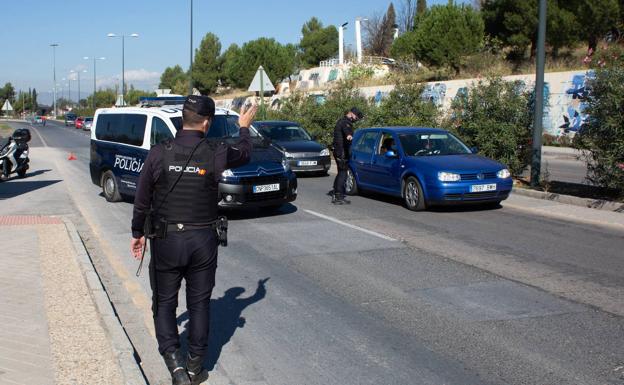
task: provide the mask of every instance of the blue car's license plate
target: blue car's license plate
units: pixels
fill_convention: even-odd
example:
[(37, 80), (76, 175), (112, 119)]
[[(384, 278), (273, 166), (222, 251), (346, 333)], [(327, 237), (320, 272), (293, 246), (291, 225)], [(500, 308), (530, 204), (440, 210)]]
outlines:
[(481, 192), (492, 191), (496, 191), (496, 184), (482, 184), (478, 185), (471, 185), (470, 188), (470, 192)]

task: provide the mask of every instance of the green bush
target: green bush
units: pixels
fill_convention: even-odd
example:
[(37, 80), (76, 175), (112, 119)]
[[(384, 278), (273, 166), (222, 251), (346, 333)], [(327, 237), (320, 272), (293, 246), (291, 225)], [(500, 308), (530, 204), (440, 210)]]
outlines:
[(533, 115), (529, 106), (531, 99), (530, 93), (519, 91), (519, 85), (515, 82), (508, 82), (498, 78), (491, 78), (474, 85), (465, 96), (459, 96), (452, 102), (449, 120), (447, 124), (450, 130), (454, 132), (468, 145), (478, 147), (481, 154), (506, 164), (513, 175), (520, 175), (529, 164), (531, 152), (532, 120)]
[(423, 100), (422, 95), (425, 86), (418, 84), (400, 84), (394, 88), (385, 99), (383, 99), (378, 108), (371, 108), (370, 114), (367, 124), (373, 126), (437, 126), (440, 114), (440, 110), (431, 101)]
[(603, 187), (617, 189), (620, 194), (624, 193), (624, 48), (616, 47), (605, 52), (604, 56), (597, 61), (599, 65), (595, 73), (595, 77), (591, 82), (590, 92), (587, 101), (587, 107), (585, 111), (589, 115), (580, 133), (576, 136), (574, 141), (575, 147), (585, 151), (588, 168), (588, 180)]
[(367, 117), (371, 108), (364, 97), (361, 96), (351, 81), (340, 81), (328, 94), (324, 103), (318, 104), (314, 98), (298, 92), (283, 102), (280, 111), (269, 111), (268, 119), (291, 120), (300, 124), (313, 135), (317, 136), (321, 143), (328, 144), (332, 141), (334, 128), (338, 119), (343, 116), (346, 111), (355, 106), (362, 110)]

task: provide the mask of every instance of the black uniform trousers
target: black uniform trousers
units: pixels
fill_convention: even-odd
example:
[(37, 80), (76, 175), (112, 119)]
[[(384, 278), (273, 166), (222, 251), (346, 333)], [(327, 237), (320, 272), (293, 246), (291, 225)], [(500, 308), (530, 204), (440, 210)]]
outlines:
[(334, 181), (334, 194), (338, 196), (344, 197), (345, 193), (345, 184), (347, 176), (347, 172), (348, 168), (347, 164), (347, 160), (335, 154), (334, 155), (337, 165), (337, 174)]
[(209, 332), (210, 310), (210, 299), (215, 283), (215, 274), (217, 265), (218, 244), (215, 229), (198, 229), (183, 231), (169, 231), (165, 239), (153, 239), (150, 266), (150, 283), (153, 295), (152, 300), (152, 309), (154, 317), (156, 336), (160, 353), (170, 352), (180, 347), (176, 313), (178, 302), (178, 294), (183, 278), (186, 283), (186, 300), (189, 321), (187, 325), (189, 352), (195, 355), (205, 356), (207, 348)]

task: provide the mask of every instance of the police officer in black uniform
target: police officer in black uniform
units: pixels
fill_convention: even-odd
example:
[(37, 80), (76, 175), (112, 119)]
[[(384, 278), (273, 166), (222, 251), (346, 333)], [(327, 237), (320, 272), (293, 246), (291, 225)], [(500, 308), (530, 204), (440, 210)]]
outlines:
[[(210, 97), (190, 95), (185, 101), (183, 109), (183, 128), (177, 132), (175, 138), (152, 147), (140, 175), (133, 209), (131, 250), (134, 257), (141, 260), (144, 252), (146, 231), (151, 232), (150, 284), (153, 292), (152, 307), (156, 333), (159, 349), (172, 376), (172, 383), (176, 385), (199, 384), (207, 379), (209, 372), (201, 366), (206, 353), (209, 333), (209, 310), (211, 293), (214, 286), (217, 263), (218, 233), (218, 182), (223, 171), (246, 164), (249, 160), (252, 147), (248, 128), (253, 120), (256, 112), (255, 106), (241, 111), (239, 119), (240, 139), (234, 147), (205, 139), (215, 113), (215, 103)], [(189, 357), (182, 357), (176, 318), (178, 295), (182, 279), (186, 280), (186, 300), (189, 317), (188, 326)]]
[(345, 183), (347, 175), (348, 165), (348, 161), (350, 157), (350, 149), (354, 131), (353, 127), (353, 123), (363, 118), (363, 114), (358, 108), (354, 107), (345, 113), (343, 117), (339, 119), (334, 130), (333, 145), (334, 157), (337, 164), (337, 175), (334, 181), (334, 187), (332, 199), (332, 204), (348, 204), (351, 202), (345, 198)]

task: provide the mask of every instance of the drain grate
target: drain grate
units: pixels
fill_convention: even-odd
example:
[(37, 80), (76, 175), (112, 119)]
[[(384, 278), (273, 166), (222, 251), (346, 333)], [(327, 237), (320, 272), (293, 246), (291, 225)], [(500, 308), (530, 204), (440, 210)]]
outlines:
[(63, 223), (61, 219), (56, 217), (46, 216), (26, 215), (21, 216), (0, 216), (0, 226), (30, 225), (51, 224), (61, 224)]

